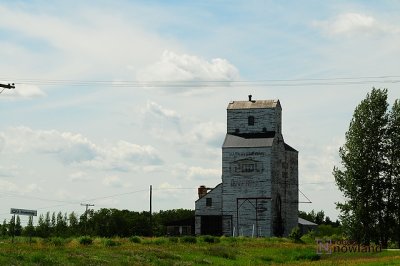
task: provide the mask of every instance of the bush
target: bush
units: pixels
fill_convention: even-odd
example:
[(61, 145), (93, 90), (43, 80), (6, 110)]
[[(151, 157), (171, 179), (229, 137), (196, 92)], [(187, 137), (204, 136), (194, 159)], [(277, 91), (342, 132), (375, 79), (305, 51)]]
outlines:
[(292, 229), (291, 233), (289, 234), (289, 238), (293, 240), (294, 242), (298, 243), (302, 242), (301, 239), (301, 235), (302, 237), (300, 230), (298, 226), (296, 226), (296, 227)]
[(185, 236), (181, 238), (181, 242), (184, 243), (197, 243), (197, 238), (193, 236)]
[(137, 236), (133, 236), (129, 238), (130, 242), (135, 243), (141, 243), (141, 238)]
[(79, 243), (83, 245), (89, 245), (93, 243), (92, 237), (91, 239), (89, 236), (84, 236), (79, 239)]
[(161, 245), (167, 243), (167, 239), (166, 239), (162, 237), (157, 237), (159, 238), (152, 239), (150, 242), (150, 243), (158, 245)]
[(50, 242), (55, 246), (62, 246), (64, 243), (64, 239), (63, 239), (59, 237), (54, 237), (52, 238), (51, 238)]
[(317, 236), (321, 237), (324, 236), (341, 235), (342, 235), (342, 228), (340, 227), (334, 227), (331, 225), (326, 225), (322, 224), (318, 226), (317, 235)]
[(178, 243), (179, 242), (179, 238), (177, 237), (169, 237), (168, 240), (170, 243)]
[(219, 243), (220, 241), (221, 240), (217, 237), (206, 235), (204, 236), (202, 236), (202, 240), (207, 243)]
[(226, 242), (231, 243), (238, 242), (238, 237), (231, 237), (221, 236), (220, 239), (222, 242)]
[(111, 239), (106, 239), (104, 243), (105, 246), (108, 247), (120, 246), (122, 244), (119, 242), (115, 241)]

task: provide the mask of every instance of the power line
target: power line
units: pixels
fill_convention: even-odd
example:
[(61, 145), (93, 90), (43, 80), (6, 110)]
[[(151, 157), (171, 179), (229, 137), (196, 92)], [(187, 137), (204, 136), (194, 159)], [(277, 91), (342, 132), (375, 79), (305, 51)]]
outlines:
[(234, 87), (251, 86), (310, 86), (333, 85), (337, 86), (344, 85), (360, 84), (381, 83), (400, 83), (400, 76), (396, 75), (383, 75), (381, 76), (370, 76), (348, 77), (318, 78), (281, 79), (240, 80), (204, 80), (182, 81), (170, 81), (166, 80), (150, 81), (120, 80), (122, 81), (108, 80), (84, 80), (62, 79), (44, 79), (14, 78), (15, 82), (19, 84), (49, 86), (58, 86), (62, 85), (75, 86), (97, 86), (120, 87), (217, 87), (230, 85)]

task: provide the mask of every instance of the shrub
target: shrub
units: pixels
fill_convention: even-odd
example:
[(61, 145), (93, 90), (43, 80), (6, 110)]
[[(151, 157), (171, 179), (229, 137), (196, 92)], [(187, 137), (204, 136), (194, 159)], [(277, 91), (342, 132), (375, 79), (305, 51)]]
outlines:
[(92, 237), (91, 239), (89, 236), (84, 236), (79, 239), (79, 243), (83, 245), (89, 245), (93, 243)]
[(289, 238), (293, 240), (294, 242), (298, 243), (302, 242), (301, 239), (301, 235), (302, 237), (300, 230), (298, 226), (296, 226), (296, 227), (292, 229), (291, 233), (289, 234)]
[(112, 247), (121, 245), (121, 243), (113, 240), (111, 239), (106, 239), (104, 243), (105, 246), (108, 247)]
[(231, 243), (238, 242), (238, 237), (230, 237), (222, 236), (220, 239), (221, 241)]
[(322, 224), (318, 226), (317, 235), (317, 236), (321, 237), (326, 236), (338, 235), (342, 235), (343, 231), (341, 227), (333, 227), (332, 225), (328, 225)]
[(130, 242), (135, 243), (141, 243), (141, 238), (137, 236), (132, 236), (129, 238)]
[(217, 237), (206, 235), (204, 236), (202, 236), (202, 240), (207, 243), (219, 243), (220, 241), (221, 240)]
[(177, 237), (169, 237), (168, 240), (170, 243), (178, 243), (179, 242), (179, 238)]
[(50, 242), (55, 246), (60, 246), (64, 245), (64, 239), (63, 239), (59, 237), (54, 237), (52, 238), (51, 238)]
[(184, 243), (197, 243), (197, 238), (193, 236), (185, 236), (181, 238), (181, 242)]
[(162, 237), (158, 237), (158, 238), (153, 239), (150, 243), (158, 245), (161, 245), (167, 243), (167, 240), (166, 239)]

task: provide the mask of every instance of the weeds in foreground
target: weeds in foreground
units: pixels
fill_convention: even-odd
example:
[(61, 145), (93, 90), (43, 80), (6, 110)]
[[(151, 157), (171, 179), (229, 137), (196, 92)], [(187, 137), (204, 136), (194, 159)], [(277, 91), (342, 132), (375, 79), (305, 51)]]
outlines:
[(372, 265), (395, 265), (400, 259), (400, 251), (382, 252), (378, 254), (334, 254), (330, 256), (321, 256), (315, 253), (315, 243), (295, 243), (291, 239), (281, 238), (274, 238), (216, 237), (212, 236), (192, 237), (176, 237), (142, 238), (138, 237), (124, 238), (93, 238), (86, 236), (78, 238), (54, 238), (44, 239), (36, 238), (36, 242), (31, 244), (23, 238), (19, 238), (13, 244), (10, 239), (1, 239), (0, 244), (0, 265), (131, 265), (248, 265), (289, 264), (309, 265), (315, 263), (319, 265), (335, 265), (339, 262), (344, 262), (348, 265), (353, 265), (362, 262), (367, 262)]

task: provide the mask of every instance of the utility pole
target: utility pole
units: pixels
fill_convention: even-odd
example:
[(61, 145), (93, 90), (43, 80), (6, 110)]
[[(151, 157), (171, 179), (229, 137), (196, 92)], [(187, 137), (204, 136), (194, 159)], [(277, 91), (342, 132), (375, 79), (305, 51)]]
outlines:
[(0, 88), (4, 88), (0, 91), (1, 94), (5, 89), (15, 89), (15, 87), (14, 83), (10, 84), (1, 84), (0, 82)]
[(86, 218), (85, 223), (85, 234), (87, 233), (87, 229), (88, 213), (88, 207), (90, 206), (94, 206), (94, 204), (90, 204), (86, 203), (86, 204), (81, 203), (80, 205), (82, 206), (86, 206), (85, 214)]
[(153, 230), (152, 225), (152, 185), (150, 185), (150, 236), (152, 237), (153, 233), (152, 230), (153, 232), (152, 228)]

